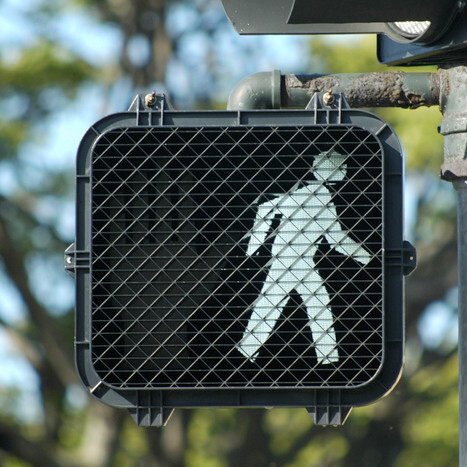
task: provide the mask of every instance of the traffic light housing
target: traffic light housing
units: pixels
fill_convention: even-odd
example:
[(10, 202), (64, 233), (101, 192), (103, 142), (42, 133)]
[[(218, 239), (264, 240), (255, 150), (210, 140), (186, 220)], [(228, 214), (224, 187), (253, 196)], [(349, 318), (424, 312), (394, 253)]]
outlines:
[(448, 23), (445, 30), (433, 40), (426, 42), (398, 42), (393, 40), (387, 36), (382, 35), (378, 36), (377, 51), (378, 60), (382, 63), (389, 65), (405, 66), (430, 65), (455, 65), (462, 64), (467, 62), (467, 12), (465, 9), (454, 17), (452, 22)]
[(356, 1), (336, 0), (331, 4), (325, 0), (254, 0), (247, 2), (240, 0), (222, 0), (227, 16), (238, 34), (338, 34), (379, 33), (377, 57), (382, 63), (402, 65), (465, 63), (467, 46), (467, 22), (465, 2), (456, 0), (394, 0), (389, 2), (382, 0), (360, 0)]
[(90, 393), (105, 403), (130, 410), (139, 425), (163, 425), (174, 407), (306, 407), (319, 424), (342, 424), (352, 407), (369, 403), (387, 394), (399, 379), (403, 357), (403, 275), (415, 266), (415, 251), (402, 237), (402, 153), (398, 138), (384, 121), (372, 114), (347, 108), (340, 95), (327, 107), (316, 94), (308, 110), (220, 111), (174, 111), (162, 95), (149, 105), (140, 95), (129, 111), (105, 117), (90, 128), (78, 147), (76, 241), (66, 252), (66, 267), (76, 277), (76, 359), (79, 375)]

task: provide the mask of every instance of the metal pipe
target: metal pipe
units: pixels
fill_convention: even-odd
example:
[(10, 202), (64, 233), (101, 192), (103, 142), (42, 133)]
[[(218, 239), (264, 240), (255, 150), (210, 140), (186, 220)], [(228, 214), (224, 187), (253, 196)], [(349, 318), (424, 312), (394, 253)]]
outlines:
[(440, 81), (440, 108), (443, 114), (443, 119), (440, 132), (444, 137), (444, 159), (441, 169), (441, 177), (446, 180), (452, 181), (458, 196), (458, 238), (457, 242), (458, 254), (458, 285), (459, 289), (458, 314), (459, 325), (458, 338), (459, 380), (459, 466), (467, 466), (467, 109), (467, 66), (453, 66), (439, 71)]
[(439, 79), (437, 74), (425, 73), (382, 72), (384, 73), (363, 73), (324, 75), (287, 75), (283, 77), (282, 100), (282, 107), (305, 107), (314, 93), (331, 91), (335, 93), (342, 93), (350, 106), (355, 108), (368, 107), (400, 107), (413, 109), (422, 106), (439, 105)]
[(467, 465), (467, 412), (466, 408), (467, 404), (467, 179), (462, 179), (452, 182), (458, 194), (458, 284), (459, 290), (458, 301), (459, 339), (458, 348), (459, 370), (459, 465)]
[(279, 69), (272, 72), (261, 72), (248, 76), (239, 82), (229, 96), (227, 107), (228, 110), (242, 110), (265, 109), (279, 109), (281, 105), (280, 99), (281, 93), (281, 75)]
[(449, 68), (440, 70), (440, 108), (443, 114), (443, 120), (441, 124), (440, 132), (444, 137), (444, 161), (441, 168), (441, 177), (446, 180), (451, 181), (458, 179), (467, 178), (467, 66), (456, 66)]
[(230, 95), (227, 109), (233, 110), (293, 108), (304, 108), (309, 102), (314, 93), (331, 91), (335, 93), (342, 93), (351, 107), (359, 108), (364, 107), (400, 107), (413, 109), (422, 106), (438, 105), (440, 97), (439, 75), (435, 73), (414, 73), (394, 72), (372, 73), (339, 74), (325, 75), (318, 74), (304, 75), (282, 75), (277, 71), (257, 73), (242, 80), (234, 89)]

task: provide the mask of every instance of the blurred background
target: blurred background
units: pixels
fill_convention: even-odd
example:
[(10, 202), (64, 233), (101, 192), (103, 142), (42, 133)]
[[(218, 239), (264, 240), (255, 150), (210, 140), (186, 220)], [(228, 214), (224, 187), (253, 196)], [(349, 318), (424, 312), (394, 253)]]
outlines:
[[(406, 282), (406, 364), (401, 382), (387, 398), (371, 406), (354, 409), (344, 427), (314, 427), (306, 409), (239, 410), (229, 409), (176, 410), (165, 429), (137, 427), (127, 412), (110, 408), (91, 398), (79, 382), (73, 360), (74, 282), (63, 269), (63, 251), (74, 239), (74, 163), (80, 138), (91, 124), (109, 113), (126, 110), (137, 92), (166, 92), (177, 109), (224, 109), (231, 89), (244, 77), (255, 72), (279, 69), (284, 73), (312, 73), (389, 71), (376, 61), (375, 36), (307, 37), (276, 36), (238, 37), (226, 19), (219, 0), (0, 0), (0, 465), (5, 466), (186, 466), (190, 467), (335, 466), (456, 466), (458, 457), (456, 215), (455, 191), (449, 183), (438, 180), (442, 156), (442, 137), (436, 132), (442, 118), (438, 108), (386, 109), (376, 111), (393, 126), (400, 137), (406, 154), (406, 237), (418, 248), (419, 266)], [(413, 71), (436, 71), (420, 67)]]

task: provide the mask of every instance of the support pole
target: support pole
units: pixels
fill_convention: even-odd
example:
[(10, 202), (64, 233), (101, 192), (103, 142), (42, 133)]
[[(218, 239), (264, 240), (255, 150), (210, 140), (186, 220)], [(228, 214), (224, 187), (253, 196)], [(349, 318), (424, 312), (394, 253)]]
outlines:
[(467, 399), (467, 178), (457, 180), (453, 183), (458, 195), (458, 268), (459, 278), (458, 282), (459, 290), (459, 302), (458, 306), (459, 320), (459, 341), (458, 346), (459, 368), (459, 465), (463, 466), (467, 465), (467, 415), (466, 411)]
[(440, 108), (444, 117), (441, 126), (441, 132), (444, 136), (444, 160), (441, 170), (441, 177), (447, 181), (451, 181), (458, 194), (458, 283), (459, 290), (458, 307), (459, 330), (458, 339), (459, 374), (459, 466), (467, 466), (467, 66), (453, 66), (439, 71), (440, 81)]

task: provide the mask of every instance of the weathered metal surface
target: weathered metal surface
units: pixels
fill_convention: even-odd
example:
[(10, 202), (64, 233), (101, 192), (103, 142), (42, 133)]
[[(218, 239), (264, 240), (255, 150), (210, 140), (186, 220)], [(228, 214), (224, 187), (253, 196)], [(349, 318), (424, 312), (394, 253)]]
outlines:
[(287, 75), (282, 78), (281, 101), (282, 107), (302, 107), (311, 97), (315, 92), (325, 92), (329, 91), (342, 93), (351, 107), (400, 107), (413, 109), (422, 106), (438, 105), (439, 101), (439, 80), (437, 74), (421, 73), (386, 72), (382, 73), (348, 74), (322, 75)]
[(446, 180), (451, 181), (459, 179), (467, 178), (467, 66), (458, 66), (447, 69), (442, 69), (439, 71), (440, 81), (440, 108), (444, 117), (441, 125), (440, 132), (444, 137), (444, 161), (441, 168), (441, 177)]

